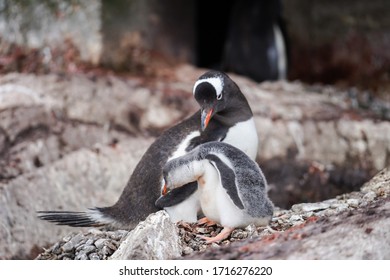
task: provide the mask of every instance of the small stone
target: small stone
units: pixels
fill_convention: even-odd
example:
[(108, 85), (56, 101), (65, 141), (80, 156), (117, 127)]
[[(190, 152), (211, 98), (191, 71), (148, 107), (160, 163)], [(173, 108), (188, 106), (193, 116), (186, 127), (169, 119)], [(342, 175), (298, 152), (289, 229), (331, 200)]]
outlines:
[(339, 212), (333, 209), (327, 209), (321, 212), (321, 216), (330, 216), (334, 215), (338, 213)]
[(359, 205), (359, 200), (357, 199), (348, 199), (347, 202), (348, 205), (352, 207), (357, 208)]
[(101, 235), (104, 233), (100, 230), (95, 228), (92, 228), (88, 230), (88, 233), (94, 235)]
[(107, 242), (106, 247), (110, 248), (113, 252), (114, 251), (117, 250), (118, 246), (118, 243), (113, 240), (109, 241), (111, 242)]
[(200, 227), (196, 229), (198, 233), (205, 234), (206, 233), (210, 233), (210, 230), (208, 228)]
[(201, 244), (200, 246), (199, 244), (199, 249), (197, 249), (201, 252), (205, 251), (207, 249), (207, 245), (203, 244)]
[(376, 193), (372, 191), (367, 192), (365, 195), (364, 195), (362, 199), (367, 202), (372, 202), (376, 197)]
[(81, 253), (81, 254), (76, 255), (75, 260), (88, 260), (89, 259), (87, 255), (85, 253)]
[(90, 238), (86, 241), (85, 245), (93, 245), (95, 241), (94, 239)]
[(231, 237), (232, 238), (239, 239), (243, 239), (248, 237), (248, 232), (241, 230), (236, 230), (232, 232)]
[(293, 215), (290, 217), (290, 221), (303, 221), (303, 217), (302, 219), (301, 215)]
[(71, 234), (72, 235), (70, 235), (63, 237), (63, 241), (66, 242), (68, 242), (75, 236)]
[(73, 243), (69, 241), (69, 242), (66, 243), (61, 247), (64, 252), (71, 252), (71, 251), (75, 250), (74, 245)]
[(95, 246), (91, 245), (86, 245), (81, 247), (80, 246), (81, 250), (80, 251), (85, 254), (88, 254), (94, 251), (96, 251), (97, 248)]
[(50, 251), (53, 252), (51, 253), (57, 255), (61, 254), (61, 246), (60, 242), (57, 242), (52, 248)]
[(89, 259), (92, 260), (100, 260), (100, 258), (98, 254), (96, 253), (92, 253), (88, 255)]
[(194, 252), (194, 249), (190, 247), (187, 246), (183, 248), (183, 254), (186, 255), (190, 254)]
[(59, 254), (58, 259), (62, 260), (60, 259), (65, 260), (70, 260), (68, 259), (73, 260), (75, 256), (75, 255), (71, 253), (64, 253), (60, 255)]
[(62, 246), (63, 251), (65, 252), (69, 252), (75, 249), (76, 245), (79, 243), (81, 243), (84, 237), (81, 233), (79, 234), (78, 234), (73, 237), (67, 242)]
[(248, 225), (245, 229), (245, 230), (248, 234), (248, 237), (252, 236), (256, 233), (257, 235), (257, 229), (255, 225), (253, 224)]
[(327, 203), (321, 202), (317, 203), (306, 203), (293, 205), (291, 209), (292, 209), (292, 211), (300, 213), (301, 212), (307, 212), (323, 210), (328, 208), (331, 206)]
[(314, 213), (315, 212), (312, 211), (302, 214), (302, 217), (306, 219), (307, 218), (312, 217), (310, 216), (314, 216)]
[(104, 246), (101, 251), (104, 256), (109, 256), (113, 254), (114, 250), (113, 250), (107, 246)]
[(337, 212), (345, 211), (344, 210), (348, 209), (348, 205), (345, 203), (341, 202), (339, 203), (335, 203), (331, 205), (331, 209), (332, 208), (337, 210)]
[(99, 239), (94, 242), (94, 244), (96, 247), (96, 248), (100, 250), (101, 249), (108, 243), (108, 240), (106, 239), (101, 238)]

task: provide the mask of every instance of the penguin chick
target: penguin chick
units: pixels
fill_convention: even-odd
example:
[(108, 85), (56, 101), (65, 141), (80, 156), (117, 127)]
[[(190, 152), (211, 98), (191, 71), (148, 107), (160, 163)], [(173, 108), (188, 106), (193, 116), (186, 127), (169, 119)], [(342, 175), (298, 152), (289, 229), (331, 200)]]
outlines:
[(224, 227), (223, 231), (213, 238), (203, 237), (209, 243), (220, 241), (228, 237), (235, 227), (245, 227), (250, 224), (260, 226), (267, 225), (273, 214), (273, 204), (268, 197), (267, 192), (267, 182), (259, 166), (244, 153), (240, 150), (231, 145), (221, 142), (210, 142), (201, 145), (189, 153), (183, 156), (170, 161), (164, 167), (163, 172), (165, 183), (164, 194), (161, 198), (162, 199), (188, 183), (196, 180), (198, 183), (198, 189), (199, 205), (194, 205), (193, 209), (187, 209), (188, 213), (192, 211), (192, 218), (200, 209), (207, 218), (220, 224)]

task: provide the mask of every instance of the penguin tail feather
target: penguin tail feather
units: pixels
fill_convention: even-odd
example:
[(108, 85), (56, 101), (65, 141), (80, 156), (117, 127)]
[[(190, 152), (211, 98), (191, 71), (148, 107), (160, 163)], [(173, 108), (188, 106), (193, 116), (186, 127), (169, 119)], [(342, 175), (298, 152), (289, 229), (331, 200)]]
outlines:
[(102, 214), (98, 208), (92, 208), (87, 211), (83, 212), (67, 211), (37, 211), (38, 218), (42, 220), (48, 221), (57, 225), (65, 225), (75, 227), (98, 227), (107, 225), (107, 223), (100, 218)]

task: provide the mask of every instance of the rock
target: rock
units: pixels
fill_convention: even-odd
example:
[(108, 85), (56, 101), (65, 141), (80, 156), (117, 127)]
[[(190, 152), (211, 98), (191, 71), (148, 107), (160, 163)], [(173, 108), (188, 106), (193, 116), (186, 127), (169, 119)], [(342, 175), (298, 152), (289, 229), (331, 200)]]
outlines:
[[(1, 207), (0, 218), (3, 222), (0, 228), (0, 239), (7, 242), (0, 242), (0, 259), (16, 258), (27, 258), (30, 250), (25, 248), (35, 244), (42, 247), (57, 241), (58, 237), (74, 232), (74, 228), (59, 226), (39, 220), (36, 215), (36, 211), (43, 210), (59, 210), (64, 209), (85, 211), (88, 207), (103, 205), (111, 205), (116, 201), (128, 179), (129, 171), (133, 169), (144, 151), (151, 142), (146, 139), (130, 139), (119, 144), (115, 148), (104, 146), (99, 148), (100, 152), (86, 149), (69, 154), (62, 159), (49, 166), (42, 167), (32, 174), (28, 173), (11, 180), (5, 184), (0, 182), (0, 203)], [(24, 255), (20, 255), (22, 251)]]
[(359, 200), (357, 199), (347, 199), (347, 201), (346, 201), (349, 206), (352, 207), (353, 207), (357, 208), (359, 204)]
[(182, 250), (178, 233), (177, 232), (177, 228), (170, 220), (168, 214), (164, 211), (159, 211), (159, 212), (149, 215), (146, 220), (142, 222), (133, 230), (130, 233), (110, 259), (115, 260), (127, 259), (152, 260), (163, 260), (176, 258), (181, 256)]
[(309, 203), (299, 204), (293, 205), (291, 209), (296, 212), (302, 212), (300, 211), (307, 212), (322, 210), (326, 209), (330, 207), (330, 205), (326, 203), (321, 203)]
[(62, 250), (65, 252), (69, 252), (73, 250), (79, 245), (83, 238), (82, 234), (78, 234), (72, 238), (62, 246)]
[[(53, 3), (37, 1), (25, 2), (15, 2), (5, 5), (0, 14), (0, 32), (4, 41), (8, 43), (15, 43), (20, 46), (32, 48), (40, 48), (44, 57), (43, 61), (49, 64), (49, 62), (54, 63), (59, 49), (61, 53), (67, 53), (68, 58), (73, 54), (79, 53), (82, 59), (94, 63), (99, 62), (101, 51), (101, 42), (102, 38), (101, 29), (102, 22), (100, 17), (101, 11), (101, 1), (87, 1), (76, 4), (66, 1), (61, 1), (57, 3)], [(75, 48), (70, 51), (70, 47)], [(66, 44), (71, 42), (72, 45)]]

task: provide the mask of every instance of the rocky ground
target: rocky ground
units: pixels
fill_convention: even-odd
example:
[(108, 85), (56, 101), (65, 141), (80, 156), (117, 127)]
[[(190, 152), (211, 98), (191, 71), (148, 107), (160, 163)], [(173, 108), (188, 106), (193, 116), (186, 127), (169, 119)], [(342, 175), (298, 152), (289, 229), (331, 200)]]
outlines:
[[(42, 254), (40, 258), (76, 258), (107, 258), (129, 237), (127, 233), (84, 230), (58, 226), (38, 220), (34, 212), (41, 210), (63, 210), (84, 211), (87, 207), (111, 205), (115, 202), (139, 159), (153, 140), (161, 131), (196, 111), (198, 107), (192, 96), (192, 84), (205, 70), (183, 66), (156, 79), (94, 74), (39, 75), (11, 73), (0, 77), (0, 259), (33, 259), (46, 248), (57, 248)], [(390, 164), (390, 106), (388, 102), (365, 97), (355, 90), (341, 91), (331, 87), (319, 86), (308, 86), (298, 82), (279, 82), (258, 84), (237, 75), (231, 75), (248, 99), (253, 111), (260, 138), (258, 161), (269, 182), (271, 199), (280, 207), (268, 228), (236, 230), (228, 241), (208, 246), (194, 235), (199, 234), (212, 234), (221, 228), (190, 225), (179, 225), (178, 236), (184, 241), (179, 249), (173, 239), (169, 244), (177, 253), (165, 257), (174, 258), (189, 255), (241, 239), (273, 234), (318, 217), (318, 221), (327, 215), (337, 216), (342, 211), (357, 210), (367, 198), (362, 192), (353, 193), (378, 172)], [(313, 210), (298, 210), (302, 202), (318, 202)], [(152, 218), (168, 225), (163, 214), (159, 213), (162, 219)]]
[[(117, 231), (106, 231), (90, 230), (87, 234), (75, 233), (65, 237), (37, 257), (40, 259), (120, 259), (124, 258), (137, 259), (159, 259), (158, 255), (153, 252), (163, 251), (163, 259), (171, 258), (200, 259), (314, 259), (390, 259), (390, 233), (388, 233), (390, 212), (390, 168), (381, 172), (361, 188), (360, 192), (351, 192), (323, 202), (296, 204), (289, 210), (277, 209), (268, 227), (257, 227), (250, 225), (244, 229), (237, 229), (233, 231), (229, 238), (221, 242), (210, 244), (206, 244), (198, 235), (213, 236), (223, 229), (219, 225), (212, 226), (178, 223), (169, 227), (165, 225), (163, 230), (157, 226), (161, 223), (169, 223), (165, 214), (153, 214), (159, 221), (148, 218), (141, 230), (137, 228), (138, 234), (121, 230)], [(158, 238), (159, 233), (163, 232), (164, 245), (156, 245), (149, 247), (139, 240), (140, 236), (145, 236), (145, 228), (151, 232), (150, 238)], [(167, 240), (178, 244), (174, 250)], [(114, 254), (120, 245), (123, 253)], [(137, 248), (133, 243), (139, 243), (145, 245)], [(178, 239), (171, 238), (178, 234)]]

